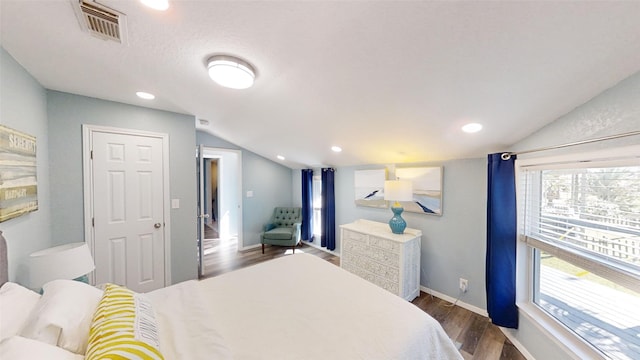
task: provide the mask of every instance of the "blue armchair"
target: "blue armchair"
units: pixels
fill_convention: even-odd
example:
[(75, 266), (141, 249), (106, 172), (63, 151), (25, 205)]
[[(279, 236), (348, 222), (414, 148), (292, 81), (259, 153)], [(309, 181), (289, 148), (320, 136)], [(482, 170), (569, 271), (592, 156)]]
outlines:
[(300, 207), (276, 207), (270, 222), (264, 226), (264, 231), (261, 235), (262, 253), (264, 253), (265, 244), (284, 246), (290, 246), (295, 253), (295, 247), (299, 244), (301, 237), (301, 227), (302, 219)]

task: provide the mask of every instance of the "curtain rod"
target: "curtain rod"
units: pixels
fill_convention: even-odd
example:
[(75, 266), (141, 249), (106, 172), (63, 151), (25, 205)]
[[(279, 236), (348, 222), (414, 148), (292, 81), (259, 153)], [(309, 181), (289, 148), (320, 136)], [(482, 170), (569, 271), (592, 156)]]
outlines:
[(631, 132), (614, 135), (580, 141), (564, 144), (535, 149), (516, 152), (505, 152), (501, 154), (502, 160), (509, 160), (512, 155), (516, 155), (544, 151), (551, 150), (573, 146), (614, 139), (631, 136), (640, 135), (640, 131), (633, 131)]

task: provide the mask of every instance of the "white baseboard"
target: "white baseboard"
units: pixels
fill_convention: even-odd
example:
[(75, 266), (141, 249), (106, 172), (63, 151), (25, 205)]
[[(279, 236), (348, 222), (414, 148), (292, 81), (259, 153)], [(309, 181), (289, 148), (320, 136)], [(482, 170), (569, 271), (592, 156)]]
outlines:
[(430, 294), (434, 296), (452, 303), (456, 303), (456, 305), (478, 314), (485, 317), (488, 317), (488, 314), (486, 310), (464, 302), (459, 300), (456, 302), (456, 298), (447, 295), (428, 288), (421, 285), (420, 289), (424, 292)]
[(535, 359), (532, 354), (530, 354), (526, 348), (512, 335), (508, 329), (501, 327), (499, 327), (499, 328), (505, 336), (519, 351), (527, 360), (535, 360)]
[(338, 257), (340, 257), (340, 253), (336, 252), (337, 251), (332, 251), (322, 247), (315, 242), (309, 242), (305, 240), (301, 240), (302, 243), (309, 246), (328, 253)]

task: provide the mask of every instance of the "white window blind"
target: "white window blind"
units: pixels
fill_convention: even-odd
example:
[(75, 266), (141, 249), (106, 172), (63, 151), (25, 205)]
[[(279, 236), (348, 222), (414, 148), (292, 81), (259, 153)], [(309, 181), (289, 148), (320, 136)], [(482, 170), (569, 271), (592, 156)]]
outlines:
[(640, 291), (640, 161), (636, 158), (623, 159), (611, 159), (595, 162), (568, 162), (520, 167), (519, 185), (524, 189), (524, 201), (521, 208), (524, 235), (520, 238), (530, 245), (635, 291)]

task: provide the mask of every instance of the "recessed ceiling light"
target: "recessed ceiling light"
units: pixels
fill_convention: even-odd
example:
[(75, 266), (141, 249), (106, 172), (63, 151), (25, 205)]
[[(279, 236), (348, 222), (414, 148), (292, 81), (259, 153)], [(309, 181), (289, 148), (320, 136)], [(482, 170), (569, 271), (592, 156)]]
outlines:
[(142, 4), (153, 9), (163, 11), (168, 9), (169, 5), (168, 0), (140, 0)]
[(155, 99), (155, 96), (152, 94), (146, 92), (138, 91), (140, 92), (136, 92), (136, 95), (142, 99), (151, 100)]
[(467, 133), (473, 133), (477, 132), (481, 130), (483, 126), (481, 124), (477, 123), (471, 123), (464, 125), (462, 128), (463, 131)]
[(217, 55), (208, 59), (208, 73), (212, 80), (224, 87), (235, 89), (245, 89), (250, 87), (254, 84), (255, 72), (252, 66), (248, 63), (235, 57), (226, 55)]
[(342, 150), (342, 148), (338, 146), (332, 146), (331, 149), (332, 151), (337, 152), (341, 152)]
[(277, 155), (277, 158), (280, 160), (285, 160), (285, 157), (281, 155)]

